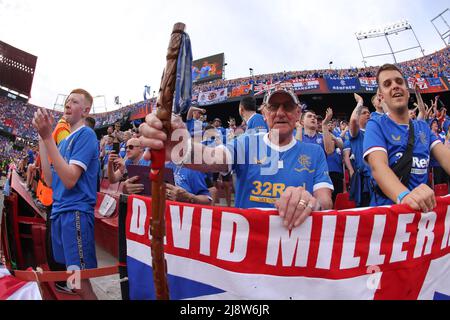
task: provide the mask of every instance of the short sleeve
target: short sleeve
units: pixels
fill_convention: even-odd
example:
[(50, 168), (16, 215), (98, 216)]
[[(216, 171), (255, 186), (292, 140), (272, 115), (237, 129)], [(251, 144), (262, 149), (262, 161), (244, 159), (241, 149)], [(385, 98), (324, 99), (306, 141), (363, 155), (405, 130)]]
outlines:
[(317, 191), (316, 190), (325, 188), (329, 189), (334, 190), (334, 188), (331, 179), (329, 175), (328, 164), (327, 164), (325, 156), (323, 152), (318, 152), (316, 153), (317, 157), (317, 164), (314, 176), (314, 178), (313, 185), (314, 183), (313, 191)]
[(85, 172), (92, 159), (98, 159), (99, 156), (98, 151), (98, 146), (95, 134), (91, 129), (82, 129), (78, 136), (74, 137), (72, 141), (72, 151), (70, 155), (69, 164), (75, 164), (81, 167)]
[(364, 136), (363, 149), (363, 160), (371, 153), (377, 151), (382, 151), (387, 153), (387, 146), (386, 141), (384, 137), (383, 132), (378, 122), (372, 119), (368, 123), (366, 127), (366, 131)]

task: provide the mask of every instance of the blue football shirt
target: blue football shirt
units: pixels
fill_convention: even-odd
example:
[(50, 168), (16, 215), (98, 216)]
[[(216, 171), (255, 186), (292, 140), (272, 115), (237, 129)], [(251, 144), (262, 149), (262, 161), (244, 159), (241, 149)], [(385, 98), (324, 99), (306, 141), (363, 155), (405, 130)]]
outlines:
[(384, 114), (385, 113), (380, 113), (376, 111), (374, 112), (372, 112), (370, 116), (371, 119), (377, 118), (383, 116)]
[[(389, 166), (392, 167), (401, 157), (406, 150), (409, 134), (409, 125), (400, 125), (394, 122), (387, 114), (381, 117), (369, 120), (364, 143), (364, 160), (371, 153), (377, 151), (384, 151), (388, 156)], [(427, 123), (423, 121), (415, 121), (413, 123), (415, 135), (415, 142), (413, 152), (413, 160), (408, 188), (412, 190), (421, 184), (426, 184), (428, 180), (428, 169), (430, 162), (430, 152), (435, 145), (441, 142), (431, 131)], [(373, 206), (394, 204), (391, 200), (373, 194), (371, 204)], [(376, 186), (376, 181), (371, 177), (372, 183)]]
[(268, 133), (242, 135), (227, 145), (233, 165), (231, 169), (235, 170), (237, 179), (236, 184), (236, 208), (274, 208), (274, 203), (288, 187), (303, 187), (312, 194), (316, 190), (324, 188), (334, 190), (328, 171), (328, 168), (323, 150), (317, 145), (303, 143), (293, 139), (289, 145), (282, 147), (276, 146), (269, 141)]
[(359, 129), (358, 133), (356, 137), (352, 137), (350, 136), (349, 142), (352, 153), (354, 156), (354, 162), (355, 168), (353, 169), (359, 169), (363, 176), (369, 177), (370, 176), (370, 172), (369, 168), (365, 162), (364, 163), (363, 153), (364, 155), (363, 148), (363, 144), (365, 140), (365, 132), (367, 132), (363, 129)]
[(205, 181), (206, 174), (198, 171), (192, 170), (182, 166), (176, 166), (174, 163), (170, 162), (164, 166), (173, 170), (174, 174), (174, 178), (176, 186), (180, 187), (190, 193), (194, 195), (205, 195), (210, 196), (210, 194)]
[(257, 113), (254, 113), (247, 122), (247, 127), (246, 131), (251, 134), (251, 133), (266, 132), (268, 131), (268, 127), (262, 115)]
[(83, 172), (79, 178), (75, 186), (70, 190), (66, 189), (62, 181), (52, 166), (52, 174), (53, 204), (51, 216), (52, 218), (63, 212), (78, 211), (93, 213), (96, 202), (97, 190), (97, 183), (99, 167), (99, 155), (97, 139), (95, 132), (87, 127), (84, 126), (74, 131), (59, 144), (58, 148), (61, 155), (68, 164), (74, 164), (82, 168)]

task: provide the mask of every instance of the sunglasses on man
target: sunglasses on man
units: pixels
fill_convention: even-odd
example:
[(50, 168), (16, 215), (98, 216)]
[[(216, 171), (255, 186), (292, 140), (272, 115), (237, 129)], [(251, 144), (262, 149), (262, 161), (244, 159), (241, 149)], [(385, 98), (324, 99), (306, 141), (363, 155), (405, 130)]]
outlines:
[(287, 102), (281, 103), (268, 103), (266, 106), (267, 110), (271, 112), (277, 112), (281, 106), (282, 104), (285, 112), (291, 112), (295, 110), (298, 106), (295, 102), (291, 101)]
[(141, 147), (139, 146), (135, 145), (137, 146), (133, 145), (128, 145), (127, 144), (126, 149), (129, 150), (127, 149), (132, 150), (136, 147)]

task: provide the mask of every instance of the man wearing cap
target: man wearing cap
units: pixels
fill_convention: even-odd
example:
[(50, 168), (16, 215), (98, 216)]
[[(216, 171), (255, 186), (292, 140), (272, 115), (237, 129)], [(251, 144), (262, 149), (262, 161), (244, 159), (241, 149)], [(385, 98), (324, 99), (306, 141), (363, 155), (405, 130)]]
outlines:
[[(332, 205), (331, 194), (333, 186), (328, 173), (328, 169), (324, 153), (319, 146), (309, 144), (307, 145), (295, 140), (293, 136), (295, 125), (301, 114), (300, 105), (298, 99), (292, 91), (282, 89), (270, 92), (266, 95), (262, 108), (262, 113), (269, 128), (269, 133), (248, 134), (243, 135), (229, 143), (226, 148), (222, 146), (211, 148), (189, 141), (188, 134), (179, 118), (172, 122), (172, 141), (167, 142), (167, 137), (162, 131), (162, 123), (156, 116), (151, 114), (147, 115), (145, 124), (140, 127), (142, 144), (156, 150), (165, 146), (168, 158), (177, 163), (182, 163), (189, 168), (205, 172), (229, 172), (232, 168), (236, 174), (236, 207), (243, 208), (276, 208), (283, 219), (285, 227), (291, 229), (300, 225), (309, 215), (314, 210), (330, 209)], [(186, 137), (180, 144), (180, 136)]]

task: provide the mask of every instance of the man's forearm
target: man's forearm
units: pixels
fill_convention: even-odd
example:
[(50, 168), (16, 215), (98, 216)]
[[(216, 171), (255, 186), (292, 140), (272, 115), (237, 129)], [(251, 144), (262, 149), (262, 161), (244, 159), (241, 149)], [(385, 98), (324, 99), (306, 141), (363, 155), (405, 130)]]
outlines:
[(437, 143), (434, 147), (431, 152), (432, 156), (436, 159), (447, 174), (450, 175), (450, 161), (447, 160), (450, 159), (450, 149), (449, 149), (441, 143)]
[(183, 163), (187, 168), (198, 171), (207, 173), (210, 172), (229, 172), (229, 167), (228, 163), (231, 161), (227, 159), (226, 147), (217, 147), (213, 148), (205, 146), (200, 143), (193, 142), (192, 147), (185, 151), (189, 152), (189, 155), (182, 154)]
[(108, 164), (107, 171), (109, 183), (113, 184), (117, 182), (119, 182), (123, 175), (119, 169), (118, 170), (114, 170), (114, 165), (109, 163)]
[(390, 168), (385, 163), (381, 163), (374, 165), (371, 163), (372, 174), (379, 187), (387, 197), (396, 203), (398, 195), (408, 188), (402, 184), (398, 178)]
[(328, 129), (328, 125), (323, 125), (322, 127), (324, 142), (324, 146), (326, 154), (329, 155), (333, 154), (335, 150), (335, 144)]
[(362, 110), (363, 106), (363, 102), (359, 102), (355, 108), (351, 116), (349, 124), (349, 129), (351, 137), (356, 137), (359, 131), (359, 120)]
[(51, 186), (52, 182), (52, 175), (50, 165), (48, 160), (48, 156), (47, 152), (46, 147), (42, 139), (39, 139), (39, 146), (41, 162), (41, 167), (43, 172), (44, 180), (47, 186)]
[(333, 140), (335, 144), (336, 147), (342, 150), (344, 146), (344, 144), (342, 140), (343, 139), (338, 138), (334, 138)]
[(349, 171), (350, 174), (352, 174), (354, 173), (354, 169), (352, 165), (350, 160), (350, 156), (348, 151), (344, 151), (344, 161), (345, 165)]
[(208, 196), (204, 195), (190, 195), (192, 196), (194, 200), (193, 202), (194, 204), (209, 205), (211, 204), (211, 200)]
[(50, 138), (43, 140), (48, 154), (51, 158), (54, 169), (63, 183), (67, 189), (71, 189), (77, 183), (78, 177), (75, 171), (64, 159), (59, 152), (53, 139), (50, 136)]

